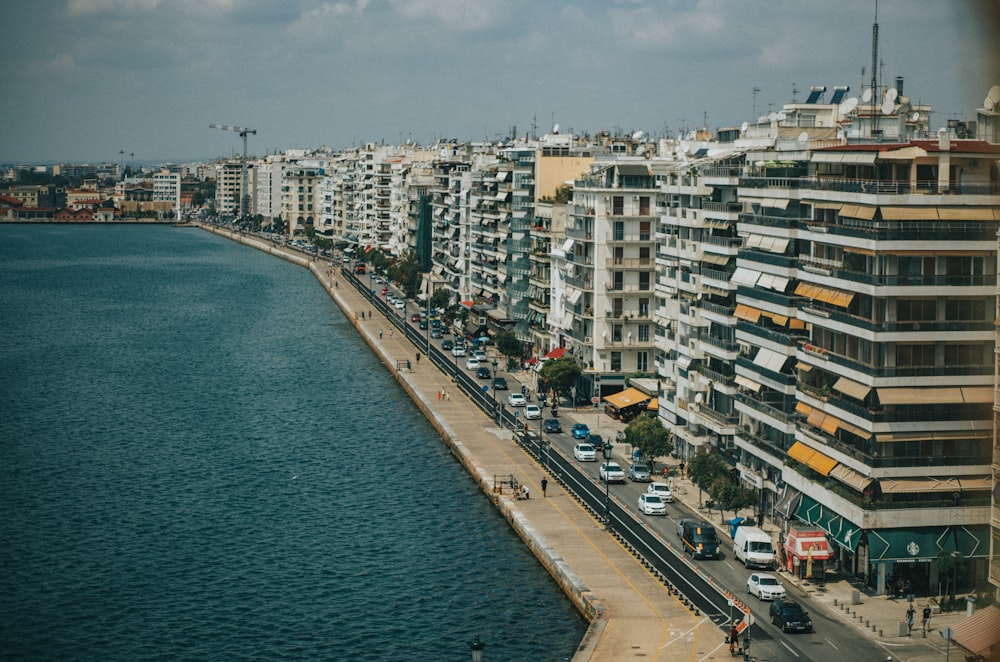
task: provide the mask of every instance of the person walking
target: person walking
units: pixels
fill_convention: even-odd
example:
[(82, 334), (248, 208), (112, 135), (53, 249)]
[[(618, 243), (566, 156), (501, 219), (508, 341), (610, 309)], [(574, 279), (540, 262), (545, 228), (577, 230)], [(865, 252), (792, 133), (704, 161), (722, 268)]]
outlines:
[(929, 605), (928, 605), (923, 608), (922, 613), (922, 625), (923, 635), (926, 639), (927, 633), (930, 629), (931, 609)]
[(908, 628), (908, 632), (907, 636), (910, 636), (910, 632), (912, 632), (914, 622), (915, 614), (915, 610), (912, 602), (910, 604), (906, 612), (906, 621)]
[(382, 339), (383, 335), (383, 330), (381, 327), (379, 330), (379, 336), (380, 340)]
[(540, 482), (542, 494), (544, 499), (547, 495), (546, 493), (548, 481), (545, 477), (543, 477)]

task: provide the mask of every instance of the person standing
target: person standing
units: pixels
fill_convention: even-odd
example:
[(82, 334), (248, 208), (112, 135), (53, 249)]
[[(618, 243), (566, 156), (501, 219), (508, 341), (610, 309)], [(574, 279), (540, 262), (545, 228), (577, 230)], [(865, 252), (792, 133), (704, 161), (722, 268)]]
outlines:
[(544, 499), (547, 495), (546, 492), (548, 483), (547, 478), (543, 477), (540, 482), (542, 494)]
[(922, 613), (922, 622), (923, 634), (925, 638), (930, 628), (931, 613), (931, 609), (929, 605), (928, 605), (923, 608)]
[(913, 604), (911, 602), (906, 612), (906, 621), (908, 628), (908, 636), (910, 636), (909, 633), (912, 632), (914, 622), (915, 612)]

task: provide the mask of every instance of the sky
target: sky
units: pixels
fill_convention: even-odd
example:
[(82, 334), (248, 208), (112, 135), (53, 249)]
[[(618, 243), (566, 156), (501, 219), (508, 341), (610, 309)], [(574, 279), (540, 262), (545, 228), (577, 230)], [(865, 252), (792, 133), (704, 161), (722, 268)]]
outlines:
[[(371, 142), (428, 144), (439, 138), (478, 140), (549, 133), (554, 124), (580, 135), (603, 130), (661, 136), (699, 127), (737, 126), (793, 100), (804, 101), (810, 85), (850, 85), (850, 96), (859, 96), (870, 77), (874, 0), (345, 0), (18, 0), (4, 4), (4, 35), (0, 42), (0, 163), (81, 162), (189, 162), (242, 154), (242, 141), (237, 133), (208, 128), (213, 123), (257, 129), (248, 142), (251, 157), (294, 148), (345, 148)], [(912, 101), (932, 104), (934, 130), (951, 118), (973, 118), (992, 84), (1000, 83), (999, 21), (993, 0), (879, 0), (878, 5), (880, 75), (883, 85), (904, 76), (904, 92)]]

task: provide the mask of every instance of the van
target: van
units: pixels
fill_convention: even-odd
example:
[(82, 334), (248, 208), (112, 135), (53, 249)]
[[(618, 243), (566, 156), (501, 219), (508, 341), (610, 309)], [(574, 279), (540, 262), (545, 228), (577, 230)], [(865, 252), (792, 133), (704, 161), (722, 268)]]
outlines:
[(682, 541), (684, 553), (689, 553), (694, 558), (712, 559), (718, 557), (720, 545), (720, 540), (713, 526), (708, 521), (693, 521), (689, 520), (684, 523), (682, 531)]
[(775, 550), (770, 536), (760, 528), (752, 526), (738, 526), (734, 538), (734, 554), (736, 558), (743, 562), (746, 568), (757, 567), (768, 569), (774, 568), (776, 560)]

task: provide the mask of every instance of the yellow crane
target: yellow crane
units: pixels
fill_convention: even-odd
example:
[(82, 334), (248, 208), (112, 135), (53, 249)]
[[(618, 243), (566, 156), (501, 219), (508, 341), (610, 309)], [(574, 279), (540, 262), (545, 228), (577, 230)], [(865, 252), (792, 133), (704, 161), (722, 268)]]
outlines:
[(243, 219), (248, 215), (248, 210), (249, 194), (247, 190), (247, 138), (248, 134), (252, 134), (256, 135), (256, 129), (252, 129), (230, 125), (210, 124), (208, 127), (223, 130), (232, 131), (237, 133), (243, 138), (243, 146), (242, 167), (240, 187), (240, 218)]

